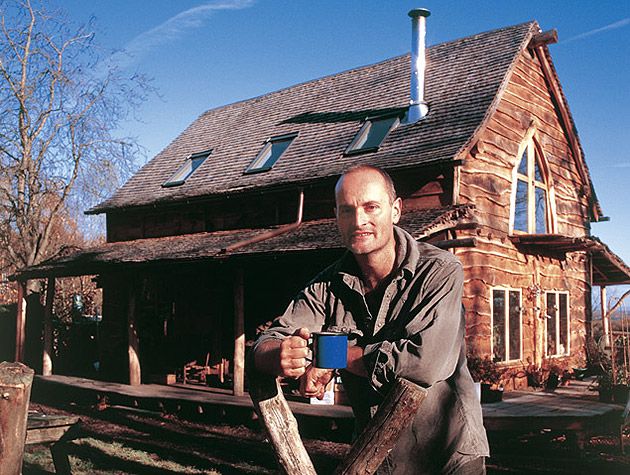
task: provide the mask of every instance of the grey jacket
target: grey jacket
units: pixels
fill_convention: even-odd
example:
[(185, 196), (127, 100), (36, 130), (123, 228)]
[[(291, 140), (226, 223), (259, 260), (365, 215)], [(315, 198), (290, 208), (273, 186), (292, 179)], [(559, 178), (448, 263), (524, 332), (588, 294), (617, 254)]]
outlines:
[(370, 376), (366, 379), (344, 371), (342, 377), (360, 431), (374, 413), (390, 386), (397, 377), (404, 377), (428, 389), (428, 396), (423, 402), (413, 423), (401, 436), (390, 456), (378, 472), (401, 474), (446, 473), (475, 457), (489, 455), (488, 443), (482, 421), (481, 407), (466, 363), (464, 334), (465, 324), (461, 309), (463, 274), (461, 264), (452, 254), (425, 243), (418, 243), (405, 230), (395, 227), (397, 259), (393, 278), (385, 288), (380, 309), (375, 316), (368, 310), (358, 267), (350, 252), (320, 274), (292, 301), (287, 309), (259, 339), (254, 348), (267, 339), (285, 338), (301, 326), (311, 331), (328, 330), (348, 332), (351, 342), (364, 348), (364, 363)]

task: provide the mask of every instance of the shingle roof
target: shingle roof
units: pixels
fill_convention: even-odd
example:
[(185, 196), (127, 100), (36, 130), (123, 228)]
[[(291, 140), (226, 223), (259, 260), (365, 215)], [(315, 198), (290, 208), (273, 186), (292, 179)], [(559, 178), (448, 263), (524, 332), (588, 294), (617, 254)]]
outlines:
[[(54, 258), (37, 265), (30, 267), (11, 278), (29, 279), (53, 275), (62, 276), (85, 275), (96, 274), (122, 266), (126, 268), (130, 265), (149, 264), (161, 264), (206, 261), (233, 256), (257, 255), (307, 251), (311, 250), (342, 249), (342, 245), (334, 218), (304, 222), (297, 230), (254, 244), (239, 249), (231, 253), (224, 253), (224, 249), (238, 242), (266, 232), (269, 229), (246, 229), (193, 234), (107, 243), (85, 249), (73, 249), (64, 256)], [(460, 222), (474, 222), (471, 205), (462, 205), (453, 207), (421, 210), (413, 210), (403, 213), (400, 225), (419, 240), (424, 239), (441, 230), (451, 228)]]
[[(357, 156), (343, 156), (344, 151), (366, 117), (393, 111), (404, 111), (408, 104), (409, 91), (410, 57), (406, 55), (294, 86), (259, 97), (210, 110), (202, 115), (168, 146), (147, 164), (109, 199), (88, 212), (95, 213), (117, 208), (132, 207), (244, 191), (290, 183), (303, 184), (325, 177), (338, 175), (351, 164), (366, 162), (389, 169), (453, 160), (472, 137), (484, 118), (519, 53), (539, 29), (534, 21), (437, 45), (428, 49), (425, 97), (431, 108), (428, 116), (416, 124), (397, 128), (387, 137), (378, 151)], [(271, 170), (263, 173), (244, 175), (244, 171), (269, 137), (294, 132), (299, 135)], [(212, 149), (212, 154), (182, 186), (170, 188), (160, 187), (191, 153)]]

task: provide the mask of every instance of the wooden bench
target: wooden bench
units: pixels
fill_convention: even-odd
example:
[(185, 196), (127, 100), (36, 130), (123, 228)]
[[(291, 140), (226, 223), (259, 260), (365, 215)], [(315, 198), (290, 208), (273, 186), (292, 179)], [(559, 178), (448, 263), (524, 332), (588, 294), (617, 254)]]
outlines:
[(52, 443), (50, 449), (56, 473), (61, 474), (70, 474), (71, 470), (65, 445), (76, 436), (80, 420), (78, 416), (47, 415), (39, 413), (28, 413), (27, 425), (26, 445), (37, 444), (45, 444)]

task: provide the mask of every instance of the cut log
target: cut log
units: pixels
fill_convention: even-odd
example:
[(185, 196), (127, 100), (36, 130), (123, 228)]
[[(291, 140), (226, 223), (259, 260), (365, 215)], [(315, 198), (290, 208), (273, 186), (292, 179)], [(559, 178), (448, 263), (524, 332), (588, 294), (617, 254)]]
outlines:
[(290, 475), (316, 475), (316, 471), (300, 437), (297, 422), (289, 407), (276, 378), (259, 374), (252, 374), (250, 378), (251, 382), (250, 394), (264, 430), (274, 450), (274, 454), (283, 473)]
[(374, 416), (370, 421), (335, 472), (338, 475), (367, 475), (375, 473), (378, 468), (393, 448), (401, 433), (413, 420), (421, 403), (426, 398), (427, 390), (405, 379), (398, 379), (390, 391)]
[(4, 475), (20, 475), (22, 468), (22, 463), (27, 430), (27, 419), (29, 402), (34, 371), (21, 363), (1, 362), (0, 367), (0, 473)]

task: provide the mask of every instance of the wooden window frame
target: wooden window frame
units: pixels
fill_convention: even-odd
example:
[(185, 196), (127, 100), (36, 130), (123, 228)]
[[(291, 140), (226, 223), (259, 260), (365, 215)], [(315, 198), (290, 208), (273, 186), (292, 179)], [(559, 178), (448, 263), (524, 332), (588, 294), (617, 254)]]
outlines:
[[(523, 356), (523, 298), (522, 289), (518, 288), (514, 288), (507, 286), (490, 287), (490, 314), (491, 320), (490, 324), (491, 334), (490, 340), (491, 354), (496, 362), (501, 363), (509, 363), (521, 361)], [(505, 303), (504, 307), (505, 335), (504, 333), (505, 349), (505, 355), (506, 359), (496, 360), (494, 352), (494, 323), (495, 319), (494, 302), (494, 291), (500, 291), (504, 292)], [(519, 358), (515, 359), (510, 359), (510, 340), (509, 311), (509, 292), (518, 292), (519, 296), (519, 329), (520, 333), (519, 342)]]
[[(570, 356), (571, 352), (571, 339), (570, 296), (570, 292), (567, 290), (544, 290), (544, 314), (545, 318), (544, 333), (544, 349), (545, 357), (563, 357)], [(555, 319), (556, 323), (556, 349), (558, 349), (563, 342), (560, 341), (560, 320), (559, 297), (562, 293), (567, 296), (567, 321), (566, 336), (567, 334), (566, 348), (564, 353), (559, 353), (549, 354), (547, 341), (548, 323), (551, 318)], [(556, 302), (555, 315), (551, 316), (547, 316), (547, 301), (549, 294), (555, 294), (556, 298)]]
[[(536, 189), (543, 189), (546, 193), (546, 214), (545, 218), (546, 234), (555, 234), (557, 227), (557, 216), (555, 204), (555, 191), (549, 167), (542, 149), (535, 137), (536, 129), (532, 126), (528, 131), (525, 139), (520, 145), (513, 171), (509, 229), (510, 234), (538, 234), (536, 230)], [(519, 181), (527, 183), (527, 227), (527, 231), (519, 230), (514, 228), (516, 217), (516, 205), (517, 189)], [(525, 153), (527, 157), (527, 176), (519, 173), (518, 168)], [(534, 166), (537, 162), (543, 181), (535, 180)]]

